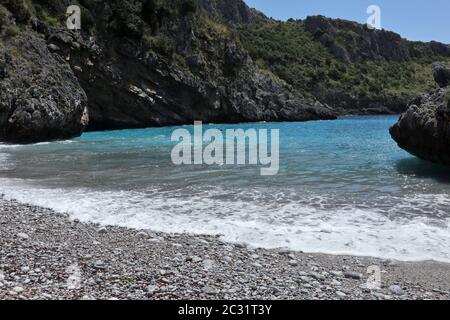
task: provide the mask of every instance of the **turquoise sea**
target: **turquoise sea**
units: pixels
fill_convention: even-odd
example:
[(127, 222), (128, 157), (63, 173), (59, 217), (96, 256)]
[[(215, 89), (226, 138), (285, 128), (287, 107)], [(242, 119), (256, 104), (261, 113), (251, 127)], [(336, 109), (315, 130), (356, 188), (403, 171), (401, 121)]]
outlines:
[(176, 166), (171, 162), (171, 150), (174, 145), (170, 138), (175, 127), (85, 133), (82, 137), (68, 141), (27, 145), (0, 145), (0, 192), (9, 198), (70, 213), (71, 217), (86, 221), (166, 232), (221, 235), (225, 241), (248, 243), (253, 246), (271, 248), (286, 247), (307, 252), (362, 255), (403, 260), (422, 260), (431, 259), (450, 262), (450, 169), (419, 160), (398, 148), (389, 135), (388, 128), (397, 120), (397, 116), (344, 117), (335, 121), (322, 121), (299, 123), (268, 123), (225, 125), (209, 125), (204, 128), (280, 129), (280, 173), (275, 176), (261, 177), (259, 166), (208, 166), (204, 165)]

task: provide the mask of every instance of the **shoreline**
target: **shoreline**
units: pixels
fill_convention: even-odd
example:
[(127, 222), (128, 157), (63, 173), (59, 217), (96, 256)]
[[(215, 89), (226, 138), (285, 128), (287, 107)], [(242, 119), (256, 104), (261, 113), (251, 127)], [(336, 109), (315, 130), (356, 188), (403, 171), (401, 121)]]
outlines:
[[(0, 198), (0, 299), (98, 299), (102, 300), (129, 299), (188, 299), (276, 299), (303, 300), (308, 299), (374, 299), (378, 300), (401, 299), (450, 299), (450, 264), (432, 261), (418, 262), (401, 262), (376, 258), (305, 253), (282, 250), (253, 249), (240, 244), (225, 243), (217, 237), (140, 231), (121, 227), (103, 227), (96, 224), (71, 221), (68, 216), (46, 209)], [(381, 271), (381, 288), (372, 290), (367, 287), (367, 268), (376, 265)]]
[[(396, 116), (400, 117), (402, 113), (354, 113), (356, 114), (350, 113), (346, 114), (338, 115), (333, 119), (318, 119), (298, 121), (299, 120), (282, 120), (278, 121), (274, 120), (270, 121), (253, 121), (231, 122), (207, 122), (201, 123), (205, 126), (228, 125), (244, 125), (266, 123), (302, 123), (326, 121), (336, 121), (344, 119), (362, 117), (377, 117)], [(95, 133), (119, 131), (134, 130), (156, 129), (163, 128), (180, 128), (188, 126), (193, 126), (194, 122), (187, 122), (178, 124), (162, 126), (151, 126), (135, 127), (123, 128), (101, 129), (96, 130), (86, 129), (78, 135), (71, 138), (46, 140), (42, 141), (25, 143), (15, 142), (11, 142), (0, 140), (0, 146), (23, 146), (41, 144), (73, 141), (73, 139), (77, 139), (86, 133)]]

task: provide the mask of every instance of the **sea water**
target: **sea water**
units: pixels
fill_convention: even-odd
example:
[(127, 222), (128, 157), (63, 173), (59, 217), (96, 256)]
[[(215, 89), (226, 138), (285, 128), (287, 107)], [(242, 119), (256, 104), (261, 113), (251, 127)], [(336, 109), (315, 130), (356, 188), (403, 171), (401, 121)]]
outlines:
[[(344, 117), (338, 120), (290, 123), (260, 123), (228, 125), (205, 125), (203, 129), (280, 129), (280, 170), (277, 176), (261, 176), (258, 166), (229, 165), (217, 166), (195, 165), (175, 166), (171, 160), (171, 151), (175, 144), (171, 139), (171, 133), (179, 127), (156, 128), (85, 133), (79, 138), (68, 141), (25, 145), (0, 145), (0, 191), (8, 198), (69, 213), (72, 218), (103, 224), (174, 233), (220, 235), (225, 241), (245, 243), (256, 247), (279, 248), (335, 254), (347, 254), (413, 261), (430, 259), (450, 262), (450, 169), (422, 161), (401, 150), (390, 137), (387, 129), (398, 120), (396, 116)], [(183, 126), (191, 131), (191, 126)]]

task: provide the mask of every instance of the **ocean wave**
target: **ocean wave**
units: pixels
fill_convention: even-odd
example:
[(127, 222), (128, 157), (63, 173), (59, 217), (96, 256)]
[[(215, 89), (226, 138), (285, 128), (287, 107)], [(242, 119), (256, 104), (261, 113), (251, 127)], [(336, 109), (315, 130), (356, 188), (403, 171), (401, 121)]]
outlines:
[(15, 149), (23, 146), (24, 145), (16, 144), (4, 144), (0, 143), (0, 150), (2, 150)]
[(425, 207), (427, 203), (437, 202), (447, 206), (449, 202), (448, 195), (431, 195), (417, 194), (413, 196), (396, 199), (398, 204), (385, 213), (377, 209), (364, 208), (348, 205), (332, 209), (318, 205), (327, 201), (322, 197), (315, 197), (310, 204), (296, 201), (286, 201), (262, 204), (257, 198), (262, 196), (256, 192), (255, 200), (227, 199), (218, 197), (222, 189), (188, 196), (180, 192), (170, 191), (163, 192), (157, 189), (141, 191), (94, 191), (86, 189), (54, 189), (38, 187), (30, 181), (7, 179), (0, 179), (1, 191), (9, 198), (31, 204), (50, 208), (60, 212), (69, 213), (71, 217), (83, 221), (141, 229), (149, 229), (160, 232), (217, 235), (230, 242), (245, 242), (254, 247), (273, 248), (285, 247), (294, 250), (332, 254), (344, 254), (410, 261), (432, 260), (450, 262), (450, 218), (436, 218), (416, 213), (410, 216), (393, 214), (395, 210), (414, 210), (417, 202), (421, 202)]
[(9, 157), (10, 156), (6, 153), (4, 153), (0, 152), (0, 170), (5, 170), (9, 168), (8, 162), (7, 161)]

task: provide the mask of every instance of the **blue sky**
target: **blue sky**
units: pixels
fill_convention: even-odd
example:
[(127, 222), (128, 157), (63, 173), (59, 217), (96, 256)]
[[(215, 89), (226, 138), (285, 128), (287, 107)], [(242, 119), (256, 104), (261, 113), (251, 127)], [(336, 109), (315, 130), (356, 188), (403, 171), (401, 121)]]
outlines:
[(285, 20), (289, 18), (302, 19), (309, 15), (322, 15), (334, 18), (341, 18), (359, 22), (366, 23), (368, 16), (366, 12), (369, 5), (378, 5), (381, 9), (381, 18), (382, 28), (397, 32), (407, 39), (425, 41), (435, 40), (450, 44), (450, 0), (243, 0), (250, 6), (255, 8), (276, 19)]

